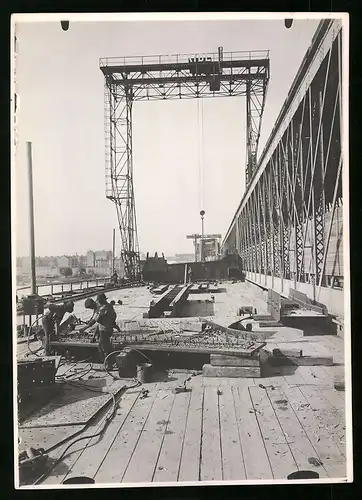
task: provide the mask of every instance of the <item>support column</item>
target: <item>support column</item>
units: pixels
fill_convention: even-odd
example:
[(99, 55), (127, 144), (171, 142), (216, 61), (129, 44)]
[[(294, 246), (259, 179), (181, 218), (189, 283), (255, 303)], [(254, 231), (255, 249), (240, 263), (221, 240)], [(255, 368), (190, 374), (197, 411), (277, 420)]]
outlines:
[(32, 159), (32, 142), (27, 142), (28, 175), (29, 202), (29, 215), (30, 237), (30, 259), (31, 281), (31, 292), (34, 296), (37, 292), (36, 287), (36, 277), (35, 254), (35, 246), (34, 223), (34, 212), (33, 189), (33, 182)]

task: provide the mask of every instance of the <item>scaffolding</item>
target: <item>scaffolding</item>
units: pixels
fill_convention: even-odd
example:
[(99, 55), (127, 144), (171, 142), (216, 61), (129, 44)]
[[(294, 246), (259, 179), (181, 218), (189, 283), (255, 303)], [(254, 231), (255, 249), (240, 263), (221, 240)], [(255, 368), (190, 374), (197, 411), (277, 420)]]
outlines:
[(139, 276), (139, 251), (133, 181), (132, 138), (132, 109), (134, 101), (241, 96), (246, 96), (246, 184), (248, 185), (256, 169), (260, 129), (269, 77), (269, 51), (237, 52), (224, 52), (220, 46), (217, 53), (199, 54), (185, 54), (112, 58), (104, 58), (100, 60), (100, 68), (105, 78), (105, 131), (106, 153), (106, 197), (115, 203), (121, 236), (122, 252), (126, 275), (133, 280)]

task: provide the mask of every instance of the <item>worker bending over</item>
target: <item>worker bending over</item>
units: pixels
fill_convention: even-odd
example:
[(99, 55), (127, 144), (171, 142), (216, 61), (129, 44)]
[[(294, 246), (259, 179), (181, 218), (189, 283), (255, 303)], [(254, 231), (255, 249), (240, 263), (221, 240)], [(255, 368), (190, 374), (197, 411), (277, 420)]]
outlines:
[[(85, 305), (88, 308), (94, 311), (92, 318), (87, 325), (82, 331), (84, 331), (88, 328), (96, 324), (96, 329), (93, 338), (94, 341), (97, 336), (99, 337), (98, 348), (103, 362), (107, 356), (112, 352), (111, 337), (113, 333), (113, 329), (116, 328), (119, 332), (120, 330), (116, 323), (116, 314), (112, 305), (108, 303), (105, 294), (102, 293), (97, 296), (97, 302), (95, 302), (91, 299), (87, 299)], [(106, 368), (111, 369), (112, 365), (108, 360)]]
[(71, 316), (66, 320), (62, 323), (65, 313), (69, 313), (72, 314), (74, 310), (74, 301), (69, 301), (62, 304), (55, 304), (51, 303), (47, 305), (47, 310), (43, 316), (42, 321), (43, 330), (44, 330), (43, 344), (45, 355), (50, 355), (50, 340), (56, 339), (63, 332), (71, 325), (73, 325), (75, 321), (75, 317)]

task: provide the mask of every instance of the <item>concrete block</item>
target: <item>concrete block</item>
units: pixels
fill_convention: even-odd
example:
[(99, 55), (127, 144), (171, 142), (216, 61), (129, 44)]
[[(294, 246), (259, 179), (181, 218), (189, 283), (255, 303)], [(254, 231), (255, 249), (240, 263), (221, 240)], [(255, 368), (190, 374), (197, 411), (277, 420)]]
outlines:
[(324, 357), (304, 356), (300, 357), (282, 356), (274, 356), (269, 358), (270, 365), (275, 366), (297, 365), (298, 366), (329, 366), (333, 365), (333, 357)]
[(282, 323), (273, 320), (271, 321), (259, 321), (259, 327), (262, 328), (277, 327), (281, 327), (283, 326)]
[(203, 367), (203, 377), (215, 377), (238, 378), (256, 378), (261, 376), (261, 372), (260, 367), (248, 366), (250, 367), (228, 366), (213, 366), (210, 364), (204, 364)]
[(302, 357), (302, 350), (290, 349), (273, 349), (273, 355), (276, 356), (299, 357)]
[(246, 357), (232, 356), (227, 356), (216, 354), (210, 354), (210, 364), (213, 366), (229, 366), (246, 367), (251, 366), (256, 367), (260, 367), (260, 355)]

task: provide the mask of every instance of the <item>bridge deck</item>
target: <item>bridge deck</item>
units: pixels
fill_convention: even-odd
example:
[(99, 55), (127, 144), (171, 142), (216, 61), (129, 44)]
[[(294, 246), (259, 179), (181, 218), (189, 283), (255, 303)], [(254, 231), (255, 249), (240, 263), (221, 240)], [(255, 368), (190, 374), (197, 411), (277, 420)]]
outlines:
[[(155, 377), (155, 381), (127, 391), (121, 398), (116, 415), (102, 436), (77, 443), (44, 481), (44, 485), (59, 484), (68, 478), (82, 475), (94, 478), (97, 483), (165, 482), (211, 480), (246, 480), (286, 479), (289, 473), (299, 470), (315, 470), (320, 477), (341, 478), (346, 476), (345, 426), (344, 393), (334, 390), (335, 376), (344, 376), (344, 338), (334, 335), (317, 335), (305, 338), (302, 331), (293, 328), (273, 327), (265, 348), (302, 349), (304, 355), (333, 356), (334, 366), (298, 366), (270, 367), (263, 378), (247, 379), (207, 378), (198, 373), (175, 370), (169, 373), (168, 379)], [(215, 295), (217, 313), (225, 315), (235, 309), (229, 305), (243, 291), (243, 302), (254, 305), (258, 303), (263, 311), (263, 294), (249, 283), (227, 284), (226, 292)], [(25, 431), (21, 429), (22, 445), (43, 446), (48, 442), (49, 428), (38, 428)], [(95, 365), (86, 375), (82, 381), (92, 387), (113, 387), (114, 381)], [(69, 412), (69, 421), (87, 408), (85, 401), (98, 395), (84, 387), (77, 411), (73, 398), (69, 400), (74, 409)], [(68, 427), (51, 428), (52, 442), (60, 441), (70, 432)], [(136, 303), (141, 307), (143, 299), (140, 288), (131, 292), (129, 304), (134, 312)], [(105, 410), (83, 434), (89, 436), (103, 425)], [(191, 375), (191, 380), (186, 384), (192, 391), (175, 394), (174, 388), (181, 385)], [(64, 444), (49, 455), (55, 459), (65, 450)], [(142, 389), (149, 390), (148, 397), (142, 398)], [(59, 370), (67, 370), (69, 366), (64, 365)], [(83, 366), (79, 363), (75, 368), (79, 370)], [(123, 308), (123, 317), (127, 312), (127, 308)], [(23, 344), (18, 350), (26, 350)]]
[[(344, 394), (333, 389), (333, 367), (298, 367), (295, 371), (287, 366), (261, 379), (213, 379), (195, 375), (189, 383), (190, 392), (175, 394), (173, 389), (184, 381), (188, 374), (172, 373), (168, 381), (150, 383), (143, 386), (149, 390), (148, 397), (142, 398), (141, 388), (131, 390), (122, 397), (117, 414), (102, 437), (89, 440), (74, 446), (74, 450), (53, 471), (44, 484), (59, 484), (67, 478), (83, 475), (94, 478), (97, 483), (120, 483), (178, 481), (264, 479), (283, 479), (296, 470), (314, 470), (323, 478), (345, 477)], [(89, 384), (93, 386), (104, 380), (104, 376), (93, 370)], [(102, 425), (104, 417), (100, 417), (85, 433), (90, 436)], [(34, 439), (39, 441), (44, 429), (32, 429)], [(62, 446), (51, 455), (55, 460), (63, 450)], [(65, 428), (59, 428), (53, 431), (60, 437)], [(316, 465), (318, 460), (324, 465)]]

